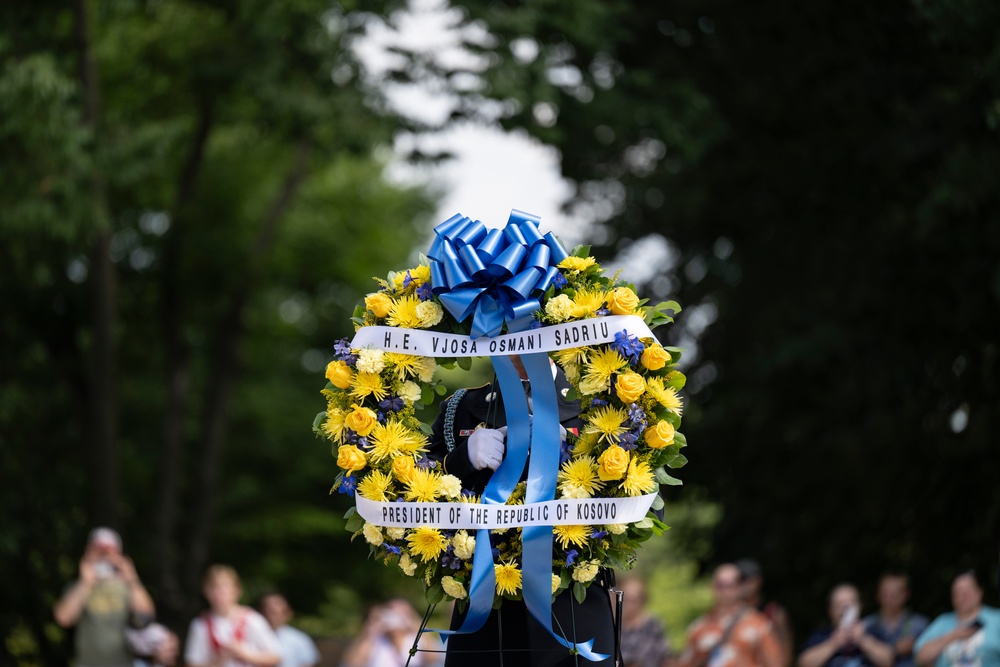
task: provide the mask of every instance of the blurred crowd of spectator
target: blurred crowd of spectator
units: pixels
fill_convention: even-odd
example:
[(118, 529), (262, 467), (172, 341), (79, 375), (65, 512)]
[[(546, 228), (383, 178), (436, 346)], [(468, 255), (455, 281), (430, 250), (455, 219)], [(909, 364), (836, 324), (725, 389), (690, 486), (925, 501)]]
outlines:
[(833, 587), (827, 601), (828, 623), (809, 634), (796, 653), (789, 616), (779, 604), (763, 597), (763, 578), (759, 564), (749, 560), (717, 566), (712, 576), (713, 607), (689, 627), (685, 647), (678, 655), (670, 655), (661, 626), (644, 612), (645, 593), (641, 581), (627, 580), (620, 586), (633, 601), (624, 605), (622, 651), (625, 667), (853, 667), (1000, 667), (1000, 610), (983, 605), (983, 590), (974, 571), (962, 572), (953, 579), (951, 589), (952, 611), (940, 614), (932, 621), (907, 607), (910, 595), (908, 577), (899, 573), (885, 573), (877, 583), (877, 610), (864, 616), (857, 587), (847, 582)]
[[(951, 585), (952, 610), (930, 619), (909, 609), (909, 581), (904, 574), (887, 573), (877, 582), (877, 611), (864, 615), (858, 589), (848, 582), (833, 587), (827, 601), (828, 623), (809, 634), (796, 652), (789, 616), (781, 605), (764, 597), (762, 569), (752, 560), (717, 566), (712, 577), (713, 606), (690, 626), (683, 651), (672, 654), (661, 622), (646, 610), (647, 592), (644, 582), (635, 576), (622, 579), (621, 646), (624, 667), (915, 667), (1000, 667), (1000, 610), (983, 605), (983, 590), (974, 571), (957, 574)], [(120, 535), (106, 527), (92, 530), (79, 569), (79, 578), (68, 587), (55, 606), (53, 614), (60, 627), (75, 627), (75, 664), (79, 667), (172, 667), (180, 662), (191, 667), (308, 667), (321, 663), (314, 640), (288, 624), (294, 614), (286, 598), (276, 591), (260, 596), (257, 610), (240, 604), (243, 591), (237, 572), (228, 566), (216, 565), (206, 570), (202, 590), (209, 609), (191, 621), (182, 653), (177, 635), (155, 621), (155, 608), (130, 559), (123, 553)], [(433, 633), (420, 634), (421, 619), (407, 599), (395, 598), (369, 608), (360, 634), (342, 651), (340, 667), (404, 667), (439, 667), (445, 661), (442, 645)]]

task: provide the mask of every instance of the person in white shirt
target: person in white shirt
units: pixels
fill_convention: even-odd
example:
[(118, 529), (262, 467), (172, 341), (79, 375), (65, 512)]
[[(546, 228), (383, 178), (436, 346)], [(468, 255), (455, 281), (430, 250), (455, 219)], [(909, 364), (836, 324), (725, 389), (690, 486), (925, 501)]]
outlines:
[(275, 592), (263, 594), (259, 600), (258, 608), (274, 631), (280, 644), (281, 662), (279, 667), (312, 667), (320, 662), (320, 656), (313, 640), (305, 633), (289, 625), (294, 613), (287, 600), (282, 594)]
[(277, 638), (265, 619), (254, 609), (238, 604), (242, 593), (239, 577), (233, 568), (222, 565), (213, 565), (207, 571), (203, 580), (203, 593), (210, 606), (209, 611), (194, 619), (189, 630), (185, 651), (186, 667), (276, 667), (281, 661), (280, 646)]

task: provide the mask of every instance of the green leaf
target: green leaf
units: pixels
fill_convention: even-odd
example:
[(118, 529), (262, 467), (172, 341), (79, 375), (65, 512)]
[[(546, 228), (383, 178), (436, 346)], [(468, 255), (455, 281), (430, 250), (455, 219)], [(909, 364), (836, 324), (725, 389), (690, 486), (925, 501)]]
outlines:
[(321, 434), (320, 428), (326, 416), (326, 411), (320, 411), (316, 416), (312, 424), (312, 429), (314, 433)]
[(670, 486), (678, 486), (684, 484), (680, 479), (675, 478), (664, 472), (665, 480), (659, 483)]
[(579, 604), (583, 604), (586, 598), (587, 592), (587, 586), (580, 582), (574, 582), (573, 587), (573, 593), (574, 597)]
[[(671, 455), (666, 462), (667, 466), (672, 469), (677, 469), (682, 467), (688, 463), (688, 459), (678, 451)], [(664, 480), (663, 484), (668, 484), (670, 483)]]
[(686, 437), (683, 433), (675, 432), (674, 439), (675, 444), (678, 448), (682, 448), (687, 446), (687, 442)]
[(363, 529), (365, 522), (363, 518), (359, 515), (355, 515), (348, 519), (345, 525), (346, 530), (351, 533), (355, 533)]
[(653, 524), (651, 516), (647, 514), (644, 518), (632, 524), (632, 527), (640, 530), (644, 529), (648, 529), (652, 528)]
[(435, 393), (440, 396), (444, 396), (447, 392), (447, 388), (442, 384), (438, 384), (434, 388)]
[(457, 361), (458, 366), (463, 370), (467, 371), (471, 370), (472, 366), (472, 357), (460, 357)]
[(427, 588), (425, 595), (428, 604), (433, 605), (438, 604), (444, 600), (445, 594), (441, 585), (436, 583)]
[(657, 304), (654, 308), (656, 311), (661, 312), (668, 310), (672, 311), (674, 315), (678, 314), (682, 311), (681, 307), (675, 300), (670, 300)]
[(661, 510), (664, 506), (664, 502), (662, 497), (658, 493), (651, 504), (651, 508), (655, 511)]
[(584, 258), (590, 256), (591, 250), (591, 245), (577, 245), (570, 254), (575, 257)]

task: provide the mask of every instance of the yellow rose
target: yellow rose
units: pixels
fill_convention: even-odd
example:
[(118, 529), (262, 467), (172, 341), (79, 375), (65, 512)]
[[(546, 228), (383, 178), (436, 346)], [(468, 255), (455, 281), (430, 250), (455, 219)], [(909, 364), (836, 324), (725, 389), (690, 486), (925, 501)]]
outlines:
[(633, 313), (638, 305), (638, 298), (634, 291), (626, 287), (619, 287), (612, 291), (608, 296), (608, 306), (613, 315), (628, 315)]
[(640, 375), (636, 373), (619, 374), (615, 384), (615, 389), (618, 397), (621, 401), (627, 404), (636, 402), (642, 395), (645, 391), (646, 387), (644, 378)]
[(606, 481), (621, 479), (627, 471), (630, 458), (629, 453), (618, 445), (612, 445), (599, 456), (598, 461), (598, 474), (601, 480)]
[(377, 423), (377, 414), (371, 409), (352, 404), (352, 412), (345, 417), (345, 426), (354, 431), (360, 436), (367, 436), (372, 430)]
[(338, 452), (337, 465), (350, 473), (364, 468), (367, 464), (367, 459), (365, 453), (357, 447), (353, 445), (346, 445), (338, 447)]
[(671, 361), (671, 355), (659, 345), (655, 343), (646, 346), (640, 358), (641, 365), (650, 370), (658, 370), (664, 367), (667, 362)]
[(392, 467), (393, 474), (401, 483), (408, 484), (412, 478), (415, 467), (415, 462), (411, 456), (398, 456), (393, 460)]
[(658, 421), (656, 424), (646, 429), (644, 433), (646, 444), (650, 447), (656, 449), (666, 447), (674, 443), (675, 428), (667, 421)]
[(329, 362), (325, 374), (327, 379), (335, 386), (341, 389), (349, 389), (353, 380), (353, 372), (349, 366), (343, 361), (339, 360)]
[(388, 296), (380, 292), (370, 294), (365, 297), (365, 307), (369, 310), (378, 318), (385, 318), (389, 313), (392, 306), (392, 300)]

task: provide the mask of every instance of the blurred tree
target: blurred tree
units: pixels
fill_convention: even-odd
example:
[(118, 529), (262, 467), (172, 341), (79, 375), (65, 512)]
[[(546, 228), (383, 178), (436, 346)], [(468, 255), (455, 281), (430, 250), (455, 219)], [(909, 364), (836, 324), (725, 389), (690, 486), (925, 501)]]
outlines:
[(6, 518), (0, 532), (0, 660), (51, 665), (66, 661), (66, 645), (51, 621), (51, 604), (74, 574), (87, 529), (97, 523), (120, 527), (165, 620), (179, 629), (197, 609), (200, 573), (210, 560), (231, 561), (247, 578), (250, 589), (280, 584), (303, 609), (316, 609), (329, 580), (349, 581), (357, 591), (381, 591), (378, 575), (343, 548), (342, 504), (326, 496), (334, 462), (309, 432), (332, 339), (350, 334), (349, 315), (372, 275), (403, 264), (432, 207), (425, 194), (388, 185), (372, 150), (388, 143), (398, 123), (363, 76), (351, 46), (381, 4), (204, 0), (6, 3), (2, 10), (0, 90), (0, 327), (0, 497)]
[(667, 240), (673, 251), (644, 289), (653, 297), (676, 296), (688, 307), (671, 336), (693, 349), (685, 426), (693, 447), (687, 481), (704, 486), (725, 510), (714, 539), (716, 561), (750, 555), (762, 560), (771, 593), (786, 600), (802, 632), (823, 616), (826, 589), (841, 579), (853, 580), (869, 591), (883, 568), (904, 568), (914, 576), (915, 604), (932, 613), (948, 608), (947, 579), (958, 567), (979, 566), (993, 576), (1000, 523), (1000, 475), (992, 440), (1000, 429), (1000, 317), (1000, 192), (994, 182), (1000, 170), (1000, 4), (986, 0), (744, 3), (733, 0), (701, 1), (500, 0), (489, 3), (456, 1), (493, 34), (480, 89), (471, 92), (460, 69), (424, 62), (424, 71), (464, 85), (455, 116), (486, 116), (500, 108), (503, 125), (522, 128), (561, 151), (563, 173), (578, 185), (569, 210), (598, 224), (595, 251), (610, 256)]

